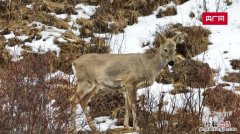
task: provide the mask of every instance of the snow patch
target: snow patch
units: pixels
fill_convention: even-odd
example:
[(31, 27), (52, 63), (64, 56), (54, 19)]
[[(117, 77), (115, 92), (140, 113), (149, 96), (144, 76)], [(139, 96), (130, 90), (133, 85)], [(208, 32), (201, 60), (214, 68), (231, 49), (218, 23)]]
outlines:
[(11, 47), (7, 45), (6, 48), (10, 53), (13, 57), (12, 60), (13, 61), (17, 61), (21, 59), (22, 59), (21, 54), (22, 50), (23, 50), (20, 45), (16, 45), (12, 47)]
[(3, 35), (6, 40), (7, 38), (7, 40), (15, 37), (15, 34), (13, 32), (12, 30), (10, 34)]

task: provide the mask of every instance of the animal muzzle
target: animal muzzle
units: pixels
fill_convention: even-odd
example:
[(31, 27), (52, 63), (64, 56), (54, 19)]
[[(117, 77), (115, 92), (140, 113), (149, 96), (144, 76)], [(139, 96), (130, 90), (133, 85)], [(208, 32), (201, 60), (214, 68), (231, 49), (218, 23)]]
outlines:
[(173, 66), (174, 65), (174, 61), (170, 61), (168, 64), (168, 65)]

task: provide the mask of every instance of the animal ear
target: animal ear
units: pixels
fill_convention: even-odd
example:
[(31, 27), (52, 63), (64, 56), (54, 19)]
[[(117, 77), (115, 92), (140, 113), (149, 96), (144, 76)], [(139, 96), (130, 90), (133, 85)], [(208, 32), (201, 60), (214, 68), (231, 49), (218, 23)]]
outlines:
[(157, 33), (157, 37), (160, 42), (160, 43), (164, 43), (166, 41), (166, 37), (163, 35), (157, 32), (156, 35)]
[(183, 33), (181, 33), (176, 35), (172, 38), (174, 42), (175, 41), (178, 45), (178, 43), (182, 43), (184, 40), (184, 38), (185, 34)]

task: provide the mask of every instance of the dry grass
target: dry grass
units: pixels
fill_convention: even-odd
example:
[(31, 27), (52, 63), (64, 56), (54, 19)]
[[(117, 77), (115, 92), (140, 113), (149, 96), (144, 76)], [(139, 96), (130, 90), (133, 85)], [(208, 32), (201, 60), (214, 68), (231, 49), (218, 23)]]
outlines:
[(240, 70), (240, 59), (234, 59), (230, 60), (230, 63), (232, 67), (232, 69), (239, 70)]
[(17, 38), (12, 38), (7, 40), (9, 41), (6, 43), (7, 45), (12, 47), (12, 46), (24, 44), (22, 43), (25, 43)]
[[(34, 10), (29, 9), (25, 7), (27, 5), (22, 5), (21, 3), (18, 7), (11, 11), (11, 15), (9, 18), (8, 15), (10, 14), (6, 13), (0, 13), (0, 17), (2, 22), (0, 25), (1, 30), (2, 29), (8, 27), (11, 31), (18, 32), (17, 30), (19, 30), (21, 33), (21, 29), (24, 29), (24, 27), (26, 28), (28, 24), (34, 21), (38, 21), (44, 23), (48, 25), (57, 27), (59, 28), (68, 29), (69, 27), (66, 22), (51, 15), (50, 15), (45, 11), (40, 10), (36, 9), (38, 6), (41, 7), (40, 5), (36, 5), (36, 7), (34, 6)], [(8, 22), (10, 18), (10, 23)]]
[(226, 74), (222, 79), (225, 81), (230, 82), (235, 82), (240, 83), (240, 73), (230, 73)]
[(236, 91), (240, 91), (240, 86), (236, 86), (235, 89)]
[(53, 12), (57, 14), (63, 14), (65, 13), (70, 14), (74, 14), (75, 12), (73, 5), (71, 5), (64, 3), (49, 1), (44, 0), (42, 1), (40, 0), (33, 4), (33, 9), (37, 11), (41, 11), (50, 12), (48, 13)]
[(37, 12), (35, 15), (34, 19), (33, 17), (31, 21), (37, 21), (42, 22), (42, 23), (47, 25), (56, 27), (62, 29), (66, 29), (67, 31), (70, 27), (64, 20), (58, 19), (54, 16), (51, 15), (46, 12)]
[[(91, 19), (95, 21), (95, 26), (92, 30), (95, 32), (105, 33), (106, 32), (111, 32), (115, 33), (122, 32), (123, 30), (127, 25), (131, 25), (137, 22), (137, 17), (151, 14), (154, 10), (156, 10), (158, 6), (167, 4), (171, 1), (167, 0), (161, 1), (163, 0), (148, 1), (144, 0), (136, 1), (125, 0), (117, 1), (109, 2), (111, 1), (102, 1), (104, 0), (94, 2), (91, 0), (86, 0), (83, 2), (90, 3), (94, 3), (94, 5), (100, 5), (96, 12), (97, 13), (92, 16), (91, 15)], [(107, 24), (110, 22), (112, 22), (112, 24), (109, 29)], [(169, 9), (172, 11), (166, 11), (168, 12), (175, 13), (174, 9)]]
[(168, 7), (167, 9), (163, 11), (164, 10), (160, 10), (156, 16), (158, 18), (164, 17), (167, 16), (172, 16), (177, 14), (177, 12), (176, 7)]
[(79, 30), (80, 32), (80, 37), (84, 38), (93, 37), (94, 37), (93, 31), (89, 30), (91, 29), (85, 28), (84, 27)]
[[(25, 52), (32, 52), (32, 47), (28, 47), (30, 46), (23, 45), (21, 48), (23, 49), (23, 53)], [(22, 56), (23, 55), (25, 54), (22, 54)]]
[(106, 43), (104, 38), (98, 37), (95, 37), (91, 38), (90, 42), (92, 42), (93, 44), (97, 44), (96, 45), (101, 47), (106, 46)]
[(72, 32), (73, 31), (68, 30), (62, 34), (62, 37), (66, 40), (70, 42), (79, 42), (82, 40), (77, 36)]
[(79, 17), (76, 21), (76, 23), (80, 25), (85, 28), (92, 29), (93, 29), (94, 25), (94, 21), (92, 20), (80, 18)]
[(109, 29), (107, 17), (102, 14), (100, 17), (100, 15), (95, 17), (91, 16), (91, 19), (95, 20), (94, 21), (94, 27), (92, 28), (93, 32), (100, 33), (106, 33), (110, 31)]

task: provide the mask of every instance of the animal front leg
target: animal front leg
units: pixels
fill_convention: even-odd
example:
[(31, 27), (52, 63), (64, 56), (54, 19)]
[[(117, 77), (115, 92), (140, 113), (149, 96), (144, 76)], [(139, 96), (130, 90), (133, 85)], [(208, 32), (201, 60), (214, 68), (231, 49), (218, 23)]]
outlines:
[(125, 113), (124, 122), (124, 126), (127, 128), (129, 128), (129, 107), (130, 109), (129, 102), (127, 92), (124, 93), (125, 101)]
[(136, 88), (134, 87), (127, 89), (127, 93), (130, 106), (132, 110), (133, 120), (133, 126), (135, 129), (135, 130), (139, 131), (140, 129), (138, 126), (137, 112), (136, 114), (137, 111), (137, 107), (136, 92)]

